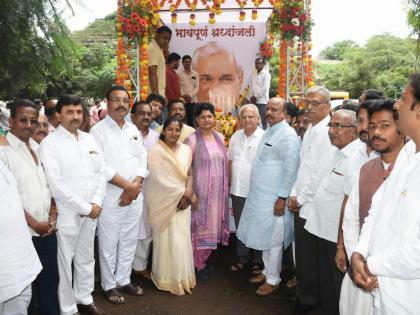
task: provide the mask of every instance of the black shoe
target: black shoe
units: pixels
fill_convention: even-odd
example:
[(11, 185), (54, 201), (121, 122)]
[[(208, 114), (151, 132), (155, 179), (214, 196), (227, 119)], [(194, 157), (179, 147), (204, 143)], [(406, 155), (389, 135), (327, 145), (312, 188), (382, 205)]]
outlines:
[(205, 270), (208, 272), (214, 272), (216, 269), (216, 267), (212, 265), (208, 264), (207, 266), (206, 264)]
[(207, 281), (209, 278), (209, 274), (206, 268), (204, 268), (202, 269), (197, 271), (196, 274), (197, 279), (201, 281)]
[(283, 294), (282, 297), (283, 300), (288, 302), (292, 302), (293, 304), (293, 305), (297, 303), (297, 296), (295, 295), (287, 295)]
[(302, 303), (297, 299), (293, 307), (293, 311), (300, 314), (309, 312), (317, 307), (316, 305), (311, 305)]

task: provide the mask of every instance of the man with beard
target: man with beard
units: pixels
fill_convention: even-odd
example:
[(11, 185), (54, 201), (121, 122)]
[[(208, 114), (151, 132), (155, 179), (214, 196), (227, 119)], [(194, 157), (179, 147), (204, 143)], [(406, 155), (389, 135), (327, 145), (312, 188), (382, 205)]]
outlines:
[[(378, 156), (371, 145), (369, 140), (368, 125), (369, 120), (368, 113), (368, 109), (371, 103), (376, 99), (373, 98), (383, 96), (383, 93), (377, 90), (369, 89), (363, 93), (360, 97), (360, 99), (365, 101), (360, 104), (356, 112), (357, 118), (357, 130), (359, 137), (359, 144), (357, 149), (351, 158), (350, 161), (349, 169), (345, 177), (345, 188), (344, 186), (345, 195), (341, 209), (340, 222), (338, 231), (337, 244), (343, 244), (343, 235), (342, 226), (344, 211), (348, 198), (352, 189), (356, 182), (356, 177), (358, 176), (361, 166), (369, 160)], [(342, 272), (345, 272), (348, 263), (347, 256), (344, 249), (340, 245), (337, 249), (335, 260), (337, 265)]]
[(22, 99), (15, 102), (11, 108), (10, 130), (6, 137), (9, 145), (0, 147), (0, 160), (6, 164), (15, 177), (18, 184), (17, 186), (24, 209), (26, 221), (32, 236), (32, 241), (37, 252), (43, 267), (41, 272), (32, 284), (33, 298), (30, 306), (30, 315), (35, 313), (35, 304), (39, 305), (40, 314), (55, 315), (60, 312), (58, 298), (58, 287), (59, 281), (57, 261), (57, 238), (55, 232), (55, 227), (57, 215), (55, 204), (52, 200), (44, 170), (39, 160), (38, 145), (31, 137), (34, 128), (38, 123), (39, 107), (29, 100)]
[[(146, 203), (145, 197), (143, 200), (143, 210), (139, 222), (139, 229), (137, 245), (133, 263), (133, 269), (134, 273), (151, 280), (151, 275), (147, 267), (150, 250), (151, 241), (152, 241), (150, 226), (148, 222)], [(151, 129), (150, 125), (152, 122), (152, 106), (146, 102), (139, 101), (134, 103), (131, 112), (132, 121), (141, 133), (143, 144), (147, 152), (153, 147), (159, 139), (159, 133)], [(143, 189), (146, 187), (147, 179), (143, 183)]]
[(131, 283), (130, 278), (138, 237), (138, 225), (142, 212), (142, 196), (141, 192), (143, 179), (148, 176), (147, 165), (147, 153), (143, 145), (140, 133), (135, 125), (125, 120), (130, 107), (130, 97), (128, 91), (122, 86), (112, 86), (106, 94), (107, 100), (108, 115), (91, 129), (91, 133), (98, 143), (100, 150), (104, 153), (106, 165), (107, 189), (103, 204), (104, 211), (98, 221), (98, 234), (101, 277), (101, 284), (107, 299), (110, 303), (117, 304), (125, 303), (125, 299), (121, 292), (136, 296), (143, 295), (143, 289)]
[(305, 114), (305, 110), (303, 109), (298, 111), (294, 125), (295, 130), (302, 142), (305, 133), (309, 126), (310, 122), (308, 118)]
[[(389, 175), (399, 152), (404, 145), (404, 136), (398, 131), (398, 115), (396, 110), (393, 109), (394, 101), (389, 99), (372, 100), (369, 109), (369, 124), (368, 126), (370, 143), (374, 149), (380, 156), (370, 160), (361, 167), (360, 174), (358, 174), (345, 209), (343, 223), (343, 231), (344, 243), (339, 244), (340, 249), (345, 251), (348, 257), (350, 258), (357, 243), (361, 227), (370, 207), (373, 195)], [(347, 273), (343, 281), (340, 302), (340, 314), (346, 315), (357, 314), (373, 314), (373, 297), (370, 292), (359, 289), (351, 280)]]
[[(183, 121), (185, 121), (186, 113), (185, 105), (183, 101), (179, 99), (176, 99), (169, 103), (167, 107), (168, 109), (168, 116), (169, 118), (175, 115), (179, 116)], [(195, 132), (195, 129), (191, 127), (184, 123), (181, 130), (181, 134), (179, 138), (178, 143), (183, 143), (186, 138), (191, 134)], [(156, 130), (156, 132), (161, 133), (162, 131), (162, 126), (159, 126)]]
[(60, 281), (58, 293), (60, 305), (60, 315), (72, 315), (79, 311), (88, 314), (105, 314), (94, 305), (92, 294), (94, 287), (94, 241), (96, 226), (96, 219), (101, 212), (101, 204), (105, 194), (106, 184), (104, 159), (98, 145), (92, 136), (79, 130), (82, 121), (83, 113), (80, 97), (73, 95), (64, 95), (57, 101), (57, 114), (60, 124), (56, 130), (48, 135), (41, 143), (39, 153), (51, 193), (57, 205), (57, 224), (58, 264)]
[[(399, 127), (402, 133), (411, 139), (400, 152), (396, 160), (391, 174), (374, 195), (368, 214), (364, 221), (359, 239), (351, 258), (352, 273), (355, 284), (366, 290), (374, 292), (374, 314), (417, 314), (420, 307), (420, 301), (418, 294), (420, 287), (420, 275), (419, 271), (420, 259), (419, 241), (420, 219), (420, 201), (419, 197), (420, 175), (420, 73), (415, 73), (411, 77), (399, 100), (395, 103), (394, 108), (398, 110), (399, 118)], [(375, 142), (380, 143), (379, 139)]]

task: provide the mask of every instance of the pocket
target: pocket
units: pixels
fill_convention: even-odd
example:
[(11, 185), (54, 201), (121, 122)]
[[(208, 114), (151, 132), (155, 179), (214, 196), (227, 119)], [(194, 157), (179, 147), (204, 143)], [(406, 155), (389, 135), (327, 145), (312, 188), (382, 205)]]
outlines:
[(139, 157), (140, 155), (140, 147), (141, 143), (139, 138), (135, 139), (136, 138), (131, 137), (129, 141), (129, 151), (132, 156)]
[(271, 160), (271, 156), (273, 149), (274, 148), (270, 145), (264, 144), (263, 145), (261, 152), (260, 160), (263, 162), (267, 162)]
[(92, 153), (92, 150), (88, 155), (87, 159), (90, 170), (94, 172), (99, 172), (101, 169), (101, 165), (99, 155), (98, 153)]
[(340, 171), (336, 171), (332, 170), (328, 176), (327, 180), (323, 182), (323, 187), (324, 185), (325, 190), (332, 194), (336, 195), (344, 193), (344, 183), (345, 177)]

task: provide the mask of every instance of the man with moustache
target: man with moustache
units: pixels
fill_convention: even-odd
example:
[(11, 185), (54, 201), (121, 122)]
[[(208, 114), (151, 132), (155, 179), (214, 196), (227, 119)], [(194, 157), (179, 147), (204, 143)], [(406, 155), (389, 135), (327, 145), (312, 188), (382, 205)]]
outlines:
[[(257, 106), (259, 110), (259, 113), (262, 118), (262, 125), (263, 129), (266, 129), (265, 112), (266, 105), (269, 99), (269, 92), (271, 81), (271, 76), (268, 70), (265, 69), (266, 61), (260, 57), (255, 60), (255, 71), (252, 73), (250, 83), (250, 89), (249, 94), (251, 98), (251, 102)], [(288, 119), (287, 115), (285, 119)]]
[[(356, 180), (345, 208), (343, 223), (343, 239), (344, 243), (338, 243), (340, 247), (347, 255), (350, 258), (359, 238), (360, 230), (371, 204), (373, 195), (389, 175), (392, 170), (395, 161), (401, 149), (404, 145), (404, 136), (398, 131), (398, 116), (397, 112), (394, 108), (394, 101), (389, 99), (381, 99), (372, 101), (369, 107), (369, 141), (374, 149), (380, 156), (370, 160), (361, 167), (360, 174), (357, 174)], [(359, 314), (373, 314), (373, 298), (372, 294), (357, 287), (352, 281), (347, 272), (342, 284), (340, 300), (340, 314), (344, 315)], [(339, 264), (337, 267), (342, 268)]]
[[(185, 121), (186, 115), (186, 110), (184, 102), (180, 99), (175, 99), (168, 103), (167, 107), (168, 109), (168, 117), (173, 117), (171, 116), (177, 115), (184, 121)], [(195, 132), (194, 128), (184, 123), (181, 129), (181, 134), (178, 140), (178, 143), (183, 143), (186, 138), (191, 134)], [(160, 126), (155, 130), (160, 134), (162, 131), (162, 126)]]
[(166, 26), (162, 26), (157, 29), (154, 38), (147, 49), (148, 61), (149, 85), (149, 93), (153, 93), (163, 95), (165, 95), (166, 80), (165, 59), (163, 52), (163, 50), (168, 48), (171, 39), (172, 33), (171, 29)]
[(41, 143), (39, 150), (40, 159), (44, 168), (51, 193), (57, 205), (57, 222), (58, 266), (60, 279), (58, 293), (60, 305), (60, 315), (71, 315), (80, 312), (88, 314), (105, 314), (93, 304), (92, 292), (94, 288), (94, 241), (96, 226), (96, 219), (101, 212), (102, 199), (105, 195), (106, 183), (104, 158), (97, 143), (92, 136), (79, 130), (83, 116), (83, 111), (80, 97), (73, 95), (65, 95), (60, 97), (57, 103), (57, 114), (60, 124), (56, 130), (48, 135)]
[(308, 89), (305, 99), (305, 112), (311, 124), (307, 130), (303, 139), (300, 155), (300, 164), (298, 174), (288, 202), (290, 211), (294, 212), (295, 252), (296, 274), (297, 281), (296, 296), (296, 301), (293, 309), (300, 314), (316, 307), (320, 300), (319, 293), (319, 280), (317, 267), (316, 237), (304, 228), (306, 221), (313, 209), (313, 199), (316, 191), (319, 186), (322, 179), (330, 170), (328, 168), (333, 157), (334, 148), (331, 144), (328, 134), (328, 124), (330, 120), (330, 93), (325, 87), (315, 86)]
[[(133, 261), (133, 272), (136, 274), (151, 280), (151, 274), (147, 267), (152, 237), (147, 215), (146, 200), (145, 196), (143, 196), (143, 210), (139, 222), (139, 229), (138, 238), (135, 255)], [(152, 106), (146, 102), (138, 101), (133, 104), (131, 111), (132, 121), (136, 126), (140, 132), (142, 137), (144, 147), (147, 152), (153, 147), (159, 139), (159, 133), (151, 129), (150, 125), (152, 121)], [(143, 181), (143, 189), (146, 187), (147, 179)]]
[(49, 132), (51, 132), (55, 130), (58, 126), (60, 122), (59, 121), (56, 115), (56, 111), (57, 99), (48, 99), (44, 104), (44, 114), (47, 116), (49, 124)]
[(248, 280), (252, 283), (261, 285), (255, 293), (260, 296), (270, 296), (280, 283), (280, 277), (283, 249), (288, 247), (292, 240), (292, 214), (286, 210), (286, 200), (289, 196), (293, 184), (295, 180), (299, 164), (299, 152), (300, 146), (298, 138), (295, 132), (288, 124), (285, 119), (286, 115), (286, 101), (278, 97), (268, 100), (266, 111), (266, 119), (269, 127), (262, 137), (259, 143), (255, 159), (252, 165), (249, 192), (247, 196), (237, 231), (237, 237), (247, 247), (262, 251), (262, 257), (264, 264), (264, 270), (258, 275)]
[(96, 140), (105, 157), (106, 167), (107, 189), (103, 204), (104, 211), (98, 221), (98, 234), (101, 277), (101, 284), (108, 302), (115, 304), (125, 303), (125, 299), (121, 292), (136, 296), (143, 295), (143, 289), (132, 284), (130, 278), (138, 237), (138, 226), (142, 211), (142, 196), (141, 192), (143, 179), (147, 177), (147, 153), (143, 145), (140, 133), (135, 125), (125, 120), (130, 107), (130, 97), (128, 91), (122, 86), (113, 86), (106, 92), (108, 115), (91, 129), (91, 133)]
[(6, 164), (16, 179), (25, 214), (26, 221), (32, 236), (32, 241), (40, 259), (43, 268), (38, 276), (32, 284), (32, 291), (33, 299), (30, 306), (30, 314), (35, 314), (35, 304), (39, 305), (39, 310), (42, 314), (55, 315), (60, 312), (57, 292), (59, 281), (57, 261), (57, 240), (55, 232), (57, 213), (56, 207), (49, 190), (45, 173), (38, 156), (38, 144), (31, 137), (33, 128), (38, 125), (39, 107), (29, 100), (23, 99), (15, 101), (11, 108), (10, 131), (6, 137), (9, 145), (0, 147), (0, 160)]
[[(363, 93), (360, 97), (360, 99), (365, 101), (360, 104), (356, 111), (357, 119), (357, 125), (356, 129), (359, 136), (358, 144), (359, 144), (357, 149), (350, 160), (349, 169), (345, 177), (345, 184), (344, 188), (345, 196), (343, 200), (340, 217), (340, 221), (337, 240), (337, 244), (343, 244), (343, 237), (342, 226), (344, 211), (349, 196), (356, 182), (356, 179), (359, 173), (361, 166), (368, 161), (378, 156), (378, 154), (374, 150), (370, 143), (368, 131), (368, 124), (369, 120), (368, 113), (368, 108), (375, 99), (375, 97), (383, 97), (383, 93), (377, 90), (369, 89)], [(347, 256), (344, 249), (340, 246), (337, 250), (335, 260), (337, 265), (342, 272), (344, 272), (348, 264)]]
[(35, 126), (31, 126), (32, 130), (32, 134), (31, 137), (36, 143), (40, 144), (43, 139), (48, 135), (49, 129), (49, 125), (47, 117), (43, 114), (40, 113), (38, 117), (38, 122)]
[[(257, 152), (257, 148), (264, 132), (259, 126), (260, 120), (258, 108), (255, 104), (247, 104), (240, 107), (239, 111), (240, 123), (241, 129), (235, 132), (230, 139), (228, 153), (228, 170), (230, 186), (230, 195), (232, 202), (233, 213), (236, 227), (238, 229), (239, 224), (244, 205), (248, 194), (250, 183), (251, 168)], [(231, 271), (235, 272), (243, 269), (251, 261), (253, 270), (261, 269), (262, 263), (261, 251), (251, 250), (244, 245), (239, 239), (237, 239), (236, 248), (237, 262), (230, 267)]]
[(339, 224), (341, 207), (344, 196), (345, 175), (348, 171), (349, 162), (358, 145), (357, 139), (356, 122), (356, 115), (354, 111), (344, 110), (338, 110), (333, 115), (328, 125), (328, 133), (331, 143), (335, 148), (333, 158), (320, 182), (313, 199), (313, 210), (309, 214), (305, 224), (305, 229), (315, 237), (316, 242), (316, 246), (315, 250), (317, 259), (316, 267), (319, 280), (320, 306), (322, 310), (322, 314), (329, 315), (338, 314), (339, 309), (338, 305), (342, 280), (344, 275), (337, 268), (334, 260), (337, 246), (337, 233)]
[(181, 58), (177, 53), (170, 53), (167, 59), (166, 70), (166, 80), (165, 95), (168, 102), (170, 102), (181, 97), (180, 85), (178, 75), (176, 71), (179, 67)]
[(197, 72), (191, 69), (192, 59), (190, 55), (184, 55), (182, 58), (183, 69), (178, 72), (181, 94), (186, 103), (186, 110), (187, 122), (190, 126), (194, 126), (194, 107), (197, 102), (197, 94), (199, 87), (199, 76)]
[(308, 118), (306, 117), (304, 109), (297, 111), (296, 121), (295, 119), (294, 127), (296, 132), (302, 141), (305, 133), (310, 123)]
[(374, 297), (374, 314), (417, 314), (420, 307), (420, 300), (417, 293), (420, 289), (419, 256), (420, 203), (418, 189), (420, 185), (420, 161), (419, 157), (420, 141), (420, 73), (416, 73), (411, 76), (408, 84), (405, 88), (400, 100), (396, 102), (394, 107), (398, 110), (399, 118), (399, 126), (402, 133), (412, 139), (400, 152), (396, 160), (391, 174), (374, 195), (368, 214), (364, 221), (359, 239), (351, 258), (352, 274), (356, 284), (366, 290), (373, 291)]

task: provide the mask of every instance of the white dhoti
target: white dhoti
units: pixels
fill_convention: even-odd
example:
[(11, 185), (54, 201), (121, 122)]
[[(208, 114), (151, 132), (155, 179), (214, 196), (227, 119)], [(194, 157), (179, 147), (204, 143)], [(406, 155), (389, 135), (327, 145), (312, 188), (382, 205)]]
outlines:
[[(139, 227), (138, 240), (135, 254), (133, 262), (133, 269), (137, 271), (142, 271), (147, 268), (148, 260), (152, 239), (150, 226), (148, 222), (148, 217), (146, 209), (146, 203), (145, 201), (146, 197), (144, 197), (143, 204), (143, 209), (142, 214), (139, 221)], [(146, 186), (147, 180), (144, 186)]]
[[(88, 305), (93, 303), (92, 293), (94, 288), (94, 267), (95, 263), (94, 256), (94, 240), (97, 220), (94, 220), (88, 217), (82, 217), (80, 220), (80, 233), (65, 232), (65, 228), (59, 228), (57, 234), (58, 256), (58, 261), (59, 277), (60, 277), (58, 294), (59, 298), (61, 315), (72, 315), (78, 311), (76, 304)], [(74, 273), (72, 273), (72, 261), (74, 266)]]
[(117, 285), (122, 286), (129, 284), (133, 260), (136, 248), (138, 237), (138, 225), (142, 210), (142, 199), (139, 198), (130, 205), (125, 207), (112, 207), (108, 208), (104, 205), (104, 209), (98, 220), (98, 229), (99, 251), (101, 278), (101, 283), (102, 287), (105, 291), (116, 287)]
[(369, 292), (365, 291), (362, 289), (356, 286), (349, 276), (347, 272), (342, 283), (340, 297), (339, 305), (340, 315), (354, 315), (358, 314), (363, 315), (373, 315), (373, 295)]
[(20, 294), (8, 300), (1, 303), (0, 304), (0, 315), (27, 315), (27, 310), (29, 306), (31, 299), (31, 285), (28, 285)]
[(281, 270), (282, 266), (283, 244), (284, 240), (284, 226), (283, 217), (275, 217), (276, 222), (274, 228), (272, 239), (272, 245), (270, 249), (262, 251), (262, 257), (264, 264), (264, 269), (262, 273), (266, 276), (266, 283), (274, 286), (279, 284), (281, 280), (280, 275)]

